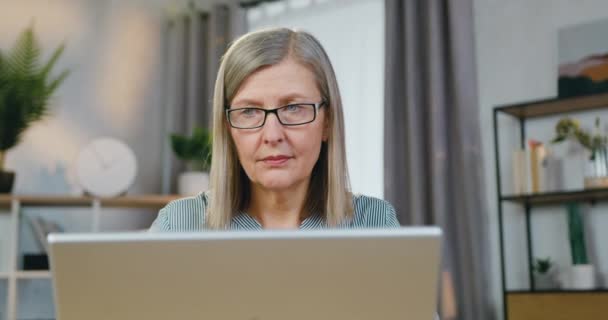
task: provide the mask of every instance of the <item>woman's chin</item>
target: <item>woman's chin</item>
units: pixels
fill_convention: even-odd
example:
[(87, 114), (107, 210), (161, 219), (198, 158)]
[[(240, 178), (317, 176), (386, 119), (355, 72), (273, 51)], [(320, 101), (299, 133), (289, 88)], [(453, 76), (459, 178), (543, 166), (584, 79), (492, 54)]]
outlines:
[(289, 178), (285, 178), (281, 179), (269, 179), (258, 181), (258, 185), (262, 187), (264, 189), (271, 191), (283, 191), (287, 189), (289, 189), (297, 185), (297, 181), (294, 180)]
[(269, 183), (264, 183), (260, 184), (263, 189), (270, 191), (283, 191), (293, 186), (293, 184), (281, 182), (271, 182)]

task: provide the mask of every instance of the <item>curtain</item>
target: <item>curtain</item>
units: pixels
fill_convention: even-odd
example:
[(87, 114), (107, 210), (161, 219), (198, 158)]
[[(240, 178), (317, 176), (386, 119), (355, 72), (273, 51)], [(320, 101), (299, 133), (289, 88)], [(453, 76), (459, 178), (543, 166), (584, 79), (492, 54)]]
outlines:
[(385, 198), (395, 206), (400, 222), (404, 225), (439, 225), (444, 230), (442, 288), (440, 296), (442, 319), (489, 320), (494, 316), (490, 307), (488, 234), (486, 230), (487, 213), (482, 175), (483, 171), (474, 49), (473, 1), (427, 0), (385, 0), (386, 26), (384, 130)]
[(209, 12), (202, 12), (192, 7), (185, 13), (179, 14), (168, 20), (165, 29), (165, 69), (163, 73), (165, 77), (165, 90), (164, 94), (165, 102), (164, 117), (162, 191), (165, 194), (176, 192), (176, 183), (175, 179), (179, 173), (185, 169), (184, 164), (175, 157), (170, 146), (169, 136), (171, 133), (190, 134), (196, 126), (200, 126), (210, 130), (212, 125), (212, 105), (213, 87), (221, 56), (226, 50), (230, 36), (230, 16), (229, 7), (225, 5), (214, 5)]

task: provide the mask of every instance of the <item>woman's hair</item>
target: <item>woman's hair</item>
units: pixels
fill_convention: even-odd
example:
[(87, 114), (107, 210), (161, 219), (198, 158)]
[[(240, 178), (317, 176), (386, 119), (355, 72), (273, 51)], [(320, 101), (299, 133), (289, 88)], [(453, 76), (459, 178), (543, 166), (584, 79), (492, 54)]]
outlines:
[(322, 97), (325, 102), (329, 133), (327, 141), (323, 142), (318, 160), (313, 169), (305, 206), (309, 212), (323, 214), (329, 226), (335, 226), (353, 217), (353, 207), (346, 162), (342, 103), (334, 71), (327, 55), (318, 40), (308, 33), (284, 28), (274, 28), (246, 34), (234, 42), (222, 58), (215, 84), (213, 106), (213, 146), (210, 179), (209, 204), (206, 219), (206, 227), (212, 229), (223, 229), (228, 227), (233, 216), (237, 212), (246, 210), (250, 200), (250, 182), (239, 161), (235, 145), (231, 137), (225, 116), (225, 109), (231, 102), (243, 82), (249, 75), (263, 67), (275, 65), (287, 58), (293, 59), (313, 72)]

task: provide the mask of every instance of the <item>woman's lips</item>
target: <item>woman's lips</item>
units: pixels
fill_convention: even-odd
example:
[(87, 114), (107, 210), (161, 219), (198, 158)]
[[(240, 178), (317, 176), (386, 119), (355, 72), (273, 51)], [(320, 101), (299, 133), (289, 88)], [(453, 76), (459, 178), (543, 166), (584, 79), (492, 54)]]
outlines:
[(270, 156), (272, 157), (267, 157), (263, 159), (263, 162), (268, 165), (273, 166), (279, 166), (285, 164), (289, 159), (290, 161), (291, 157), (285, 156)]

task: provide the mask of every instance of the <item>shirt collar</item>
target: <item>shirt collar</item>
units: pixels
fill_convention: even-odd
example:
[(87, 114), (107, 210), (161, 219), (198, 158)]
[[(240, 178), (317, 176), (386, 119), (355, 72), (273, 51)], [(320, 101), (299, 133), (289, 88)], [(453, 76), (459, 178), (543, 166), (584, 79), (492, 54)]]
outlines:
[[(231, 222), (230, 229), (235, 230), (262, 230), (263, 228), (259, 221), (252, 217), (248, 214), (244, 212), (240, 212), (232, 218)], [(325, 228), (326, 224), (325, 219), (319, 214), (315, 213), (304, 219), (300, 225), (300, 230), (308, 230)]]

